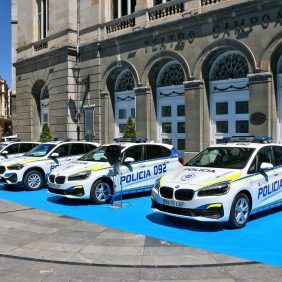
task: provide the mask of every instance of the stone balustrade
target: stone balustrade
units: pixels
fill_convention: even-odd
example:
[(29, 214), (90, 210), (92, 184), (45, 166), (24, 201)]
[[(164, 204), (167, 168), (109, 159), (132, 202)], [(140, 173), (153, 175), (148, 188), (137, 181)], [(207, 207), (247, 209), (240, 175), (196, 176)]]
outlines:
[(207, 6), (216, 4), (227, 1), (228, 0), (201, 0), (201, 6)]
[(135, 25), (135, 16), (134, 14), (130, 14), (132, 15), (125, 16), (121, 18), (117, 19), (116, 19), (112, 21), (107, 24), (106, 25), (106, 32), (108, 33), (117, 32), (117, 31), (125, 29), (130, 27), (134, 27)]
[(153, 7), (148, 10), (148, 15), (149, 21), (153, 21), (156, 20), (173, 15), (182, 13), (184, 10), (184, 0), (173, 1), (169, 2), (159, 5)]

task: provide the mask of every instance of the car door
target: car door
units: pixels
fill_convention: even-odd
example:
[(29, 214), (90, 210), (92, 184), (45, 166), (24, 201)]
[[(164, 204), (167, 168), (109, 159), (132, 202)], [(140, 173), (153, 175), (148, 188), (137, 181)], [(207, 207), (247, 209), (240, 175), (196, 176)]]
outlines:
[(168, 157), (171, 156), (171, 151), (167, 148), (163, 146), (151, 144), (147, 144), (144, 146), (145, 150), (145, 156), (144, 158), (146, 167), (149, 168), (152, 172), (150, 179), (148, 179), (148, 185), (149, 183), (152, 187), (153, 186), (156, 180), (160, 177), (167, 172), (171, 170), (171, 168), (173, 165), (173, 160)]
[(50, 172), (57, 167), (66, 162), (72, 159), (70, 157), (69, 155), (70, 151), (70, 145), (69, 143), (67, 144), (62, 144), (57, 147), (52, 153), (57, 153), (60, 155), (56, 158), (52, 158), (50, 164)]
[[(121, 164), (120, 169), (120, 187), (117, 188), (117, 191), (122, 189), (126, 193), (141, 191), (146, 189), (147, 183), (147, 179), (151, 178), (152, 171), (146, 167), (144, 160), (144, 145), (135, 145), (125, 149), (125, 150), (122, 154)], [(129, 162), (125, 162), (129, 158), (135, 161)]]
[[(277, 181), (279, 177), (279, 175), (275, 166), (272, 146), (267, 146), (260, 149), (254, 159), (250, 167), (249, 172), (255, 174), (253, 178), (252, 178), (250, 182), (252, 198), (253, 199), (252, 210), (255, 210), (268, 205), (272, 200), (273, 195), (274, 195), (272, 191), (273, 185), (277, 185)], [(273, 169), (266, 170), (262, 171), (259, 169), (262, 163), (269, 163), (273, 165)]]

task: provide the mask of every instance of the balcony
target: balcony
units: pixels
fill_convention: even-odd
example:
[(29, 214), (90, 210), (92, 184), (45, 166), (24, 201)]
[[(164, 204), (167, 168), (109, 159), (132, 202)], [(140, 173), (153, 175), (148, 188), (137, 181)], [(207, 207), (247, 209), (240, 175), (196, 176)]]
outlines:
[(107, 34), (115, 32), (135, 26), (135, 18), (134, 14), (130, 14), (132, 15), (125, 16), (121, 18), (117, 19), (116, 19), (112, 21), (106, 25), (106, 30)]
[(227, 1), (228, 0), (201, 0), (201, 6), (208, 6), (216, 4)]
[(177, 0), (175, 1), (169, 2), (155, 6), (149, 9), (148, 12), (149, 21), (152, 21), (167, 17), (172, 16), (170, 15), (181, 14), (184, 10), (184, 0), (178, 1)]

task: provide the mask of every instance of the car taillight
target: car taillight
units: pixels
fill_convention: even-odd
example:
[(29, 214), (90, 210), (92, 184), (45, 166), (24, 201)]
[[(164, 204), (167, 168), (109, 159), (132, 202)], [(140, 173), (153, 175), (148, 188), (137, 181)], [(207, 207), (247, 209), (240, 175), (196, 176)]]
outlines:
[(178, 158), (178, 160), (183, 166), (184, 162), (183, 158)]

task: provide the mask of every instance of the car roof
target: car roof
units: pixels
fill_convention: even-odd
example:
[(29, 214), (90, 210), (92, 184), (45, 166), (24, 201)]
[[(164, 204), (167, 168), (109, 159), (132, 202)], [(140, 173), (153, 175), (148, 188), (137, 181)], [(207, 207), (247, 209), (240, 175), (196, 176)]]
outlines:
[(142, 143), (138, 142), (137, 143), (135, 142), (113, 142), (115, 143), (103, 144), (103, 146), (118, 145), (120, 145), (126, 148), (127, 148), (138, 145), (156, 145), (165, 147), (171, 150), (173, 147), (173, 145), (161, 143), (151, 142), (140, 142)]
[(101, 144), (87, 141), (79, 141), (73, 140), (75, 141), (50, 141), (42, 143), (43, 144), (50, 144), (54, 145), (65, 144), (71, 144), (76, 143), (81, 144), (79, 143), (86, 144), (96, 145), (100, 145)]
[(248, 148), (259, 149), (266, 146), (278, 146), (282, 147), (282, 145), (281, 144), (273, 143), (265, 143), (247, 142), (231, 142), (229, 143), (223, 143), (210, 146), (211, 147), (238, 147), (243, 148), (241, 147)]
[(6, 142), (1, 142), (1, 144), (7, 144), (5, 145), (14, 144), (26, 143), (30, 143), (41, 144), (41, 142), (37, 141), (4, 141)]

